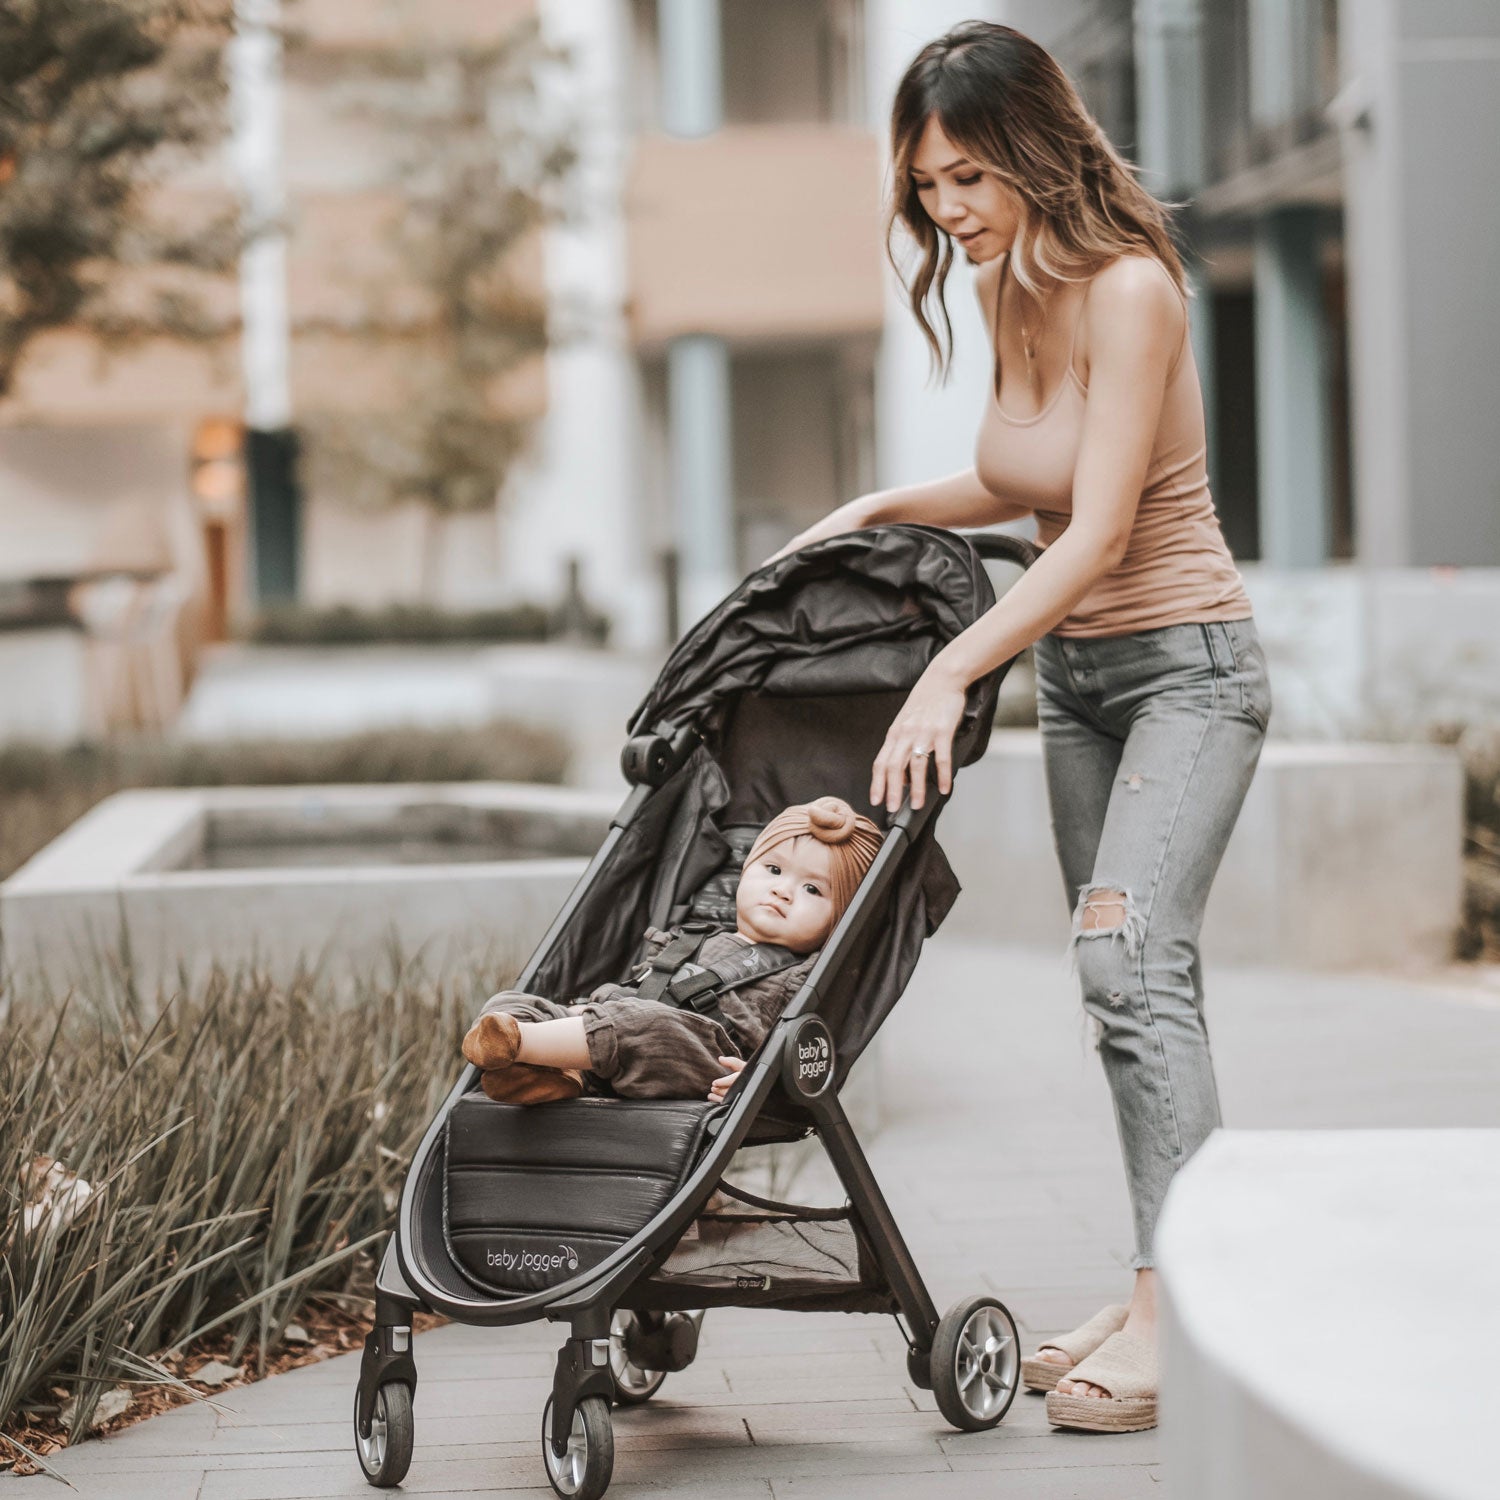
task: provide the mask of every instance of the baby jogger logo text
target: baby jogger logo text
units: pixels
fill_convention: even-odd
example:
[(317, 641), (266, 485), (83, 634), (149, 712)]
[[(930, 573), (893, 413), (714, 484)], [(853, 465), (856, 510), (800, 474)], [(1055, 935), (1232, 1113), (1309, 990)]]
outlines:
[(782, 1062), (782, 1080), (787, 1088), (809, 1098), (817, 1097), (832, 1085), (835, 1050), (832, 1037), (825, 1023), (817, 1016), (805, 1016), (795, 1022)]
[(527, 1250), (517, 1251), (503, 1248), (486, 1251), (486, 1263), (490, 1267), (508, 1271), (557, 1271), (565, 1265), (569, 1271), (577, 1271), (579, 1263), (576, 1250), (567, 1245), (560, 1243), (557, 1254)]
[(821, 1077), (828, 1067), (829, 1049), (827, 1040), (822, 1037), (817, 1037), (806, 1043), (799, 1042), (797, 1047), (798, 1061), (798, 1078), (811, 1080)]

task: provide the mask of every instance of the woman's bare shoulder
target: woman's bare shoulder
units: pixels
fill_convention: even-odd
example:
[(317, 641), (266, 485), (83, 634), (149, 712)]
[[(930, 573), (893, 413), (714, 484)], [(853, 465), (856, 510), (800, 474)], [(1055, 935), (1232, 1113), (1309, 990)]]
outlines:
[(1119, 256), (1104, 265), (1091, 276), (1086, 298), (1091, 308), (1133, 318), (1161, 318), (1173, 326), (1179, 326), (1185, 314), (1184, 300), (1171, 274), (1158, 258), (1145, 253), (1132, 253)]
[(1083, 310), (1085, 355), (1091, 367), (1095, 355), (1108, 345), (1137, 352), (1143, 346), (1159, 347), (1163, 360), (1171, 362), (1173, 370), (1187, 330), (1186, 304), (1168, 269), (1154, 256), (1142, 253), (1122, 255), (1094, 272), (1085, 294)]

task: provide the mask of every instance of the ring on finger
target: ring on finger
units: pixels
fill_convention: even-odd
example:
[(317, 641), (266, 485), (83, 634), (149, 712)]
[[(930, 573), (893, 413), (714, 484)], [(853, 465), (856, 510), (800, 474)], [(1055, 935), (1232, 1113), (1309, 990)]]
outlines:
[(913, 758), (926, 758), (930, 753), (928, 748), (920, 745), (914, 747), (912, 751)]

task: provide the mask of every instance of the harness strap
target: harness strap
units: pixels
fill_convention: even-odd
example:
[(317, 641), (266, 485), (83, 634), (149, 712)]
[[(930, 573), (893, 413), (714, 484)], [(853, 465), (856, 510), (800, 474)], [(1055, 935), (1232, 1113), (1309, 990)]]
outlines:
[(777, 944), (753, 944), (710, 965), (696, 963), (697, 956), (708, 936), (721, 929), (711, 923), (691, 923), (640, 966), (643, 975), (636, 984), (622, 988), (642, 999), (693, 1010), (720, 1025), (741, 1051), (748, 1051), (745, 1039), (718, 1004), (720, 996), (795, 965), (801, 956)]
[(720, 1025), (739, 1050), (746, 1055), (753, 1050), (733, 1022), (722, 1010), (719, 1001), (725, 994), (794, 965), (800, 956), (775, 944), (755, 944), (712, 965), (685, 964), (660, 997), (662, 1002), (681, 1008), (689, 1008)]
[(699, 1008), (702, 997), (722, 995), (793, 966), (801, 957), (778, 944), (753, 944), (742, 952), (731, 954), (711, 965), (702, 965), (693, 962), (685, 963), (668, 984), (662, 998), (675, 1005)]
[(682, 965), (694, 959), (709, 935), (717, 929), (711, 924), (694, 923), (689, 925), (643, 964), (647, 971), (635, 987), (635, 992), (640, 998), (653, 1001), (661, 999), (673, 976)]

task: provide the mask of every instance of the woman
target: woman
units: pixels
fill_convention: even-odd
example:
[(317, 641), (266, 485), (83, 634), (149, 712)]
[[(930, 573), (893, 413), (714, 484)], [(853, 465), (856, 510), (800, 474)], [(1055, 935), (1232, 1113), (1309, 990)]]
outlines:
[(907, 789), (920, 807), (931, 763), (941, 793), (951, 789), (951, 745), (968, 684), (1035, 642), (1038, 704), (1056, 847), (1068, 893), (1084, 1005), (1096, 1021), (1122, 1145), (1136, 1228), (1135, 1281), (1129, 1306), (1109, 1309), (1025, 1362), (1027, 1384), (1046, 1390), (1054, 1425), (1130, 1431), (1156, 1425), (1155, 1301), (1151, 1238), (1168, 1182), (1220, 1119), (1203, 1009), (1198, 939), (1206, 898), (1259, 757), (1271, 706), (1265, 667), (1246, 595), (1217, 523), (1206, 480), (1203, 404), (1189, 335), (1184, 279), (1162, 206), (1138, 185), (1049, 53), (1009, 27), (970, 21), (924, 48), (903, 76), (892, 111), (894, 182), (886, 244), (900, 221), (922, 254), (909, 285), (911, 307), (942, 367), (949, 354), (928, 318), (934, 308), (951, 342), (942, 289), (957, 243), (972, 263), (996, 358), (973, 466), (947, 478), (859, 497), (798, 536), (787, 549), (860, 527), (901, 521), (974, 528), (1035, 514), (1043, 553), (1000, 602), (934, 658), (893, 723), (873, 768), (871, 800), (895, 811)]

